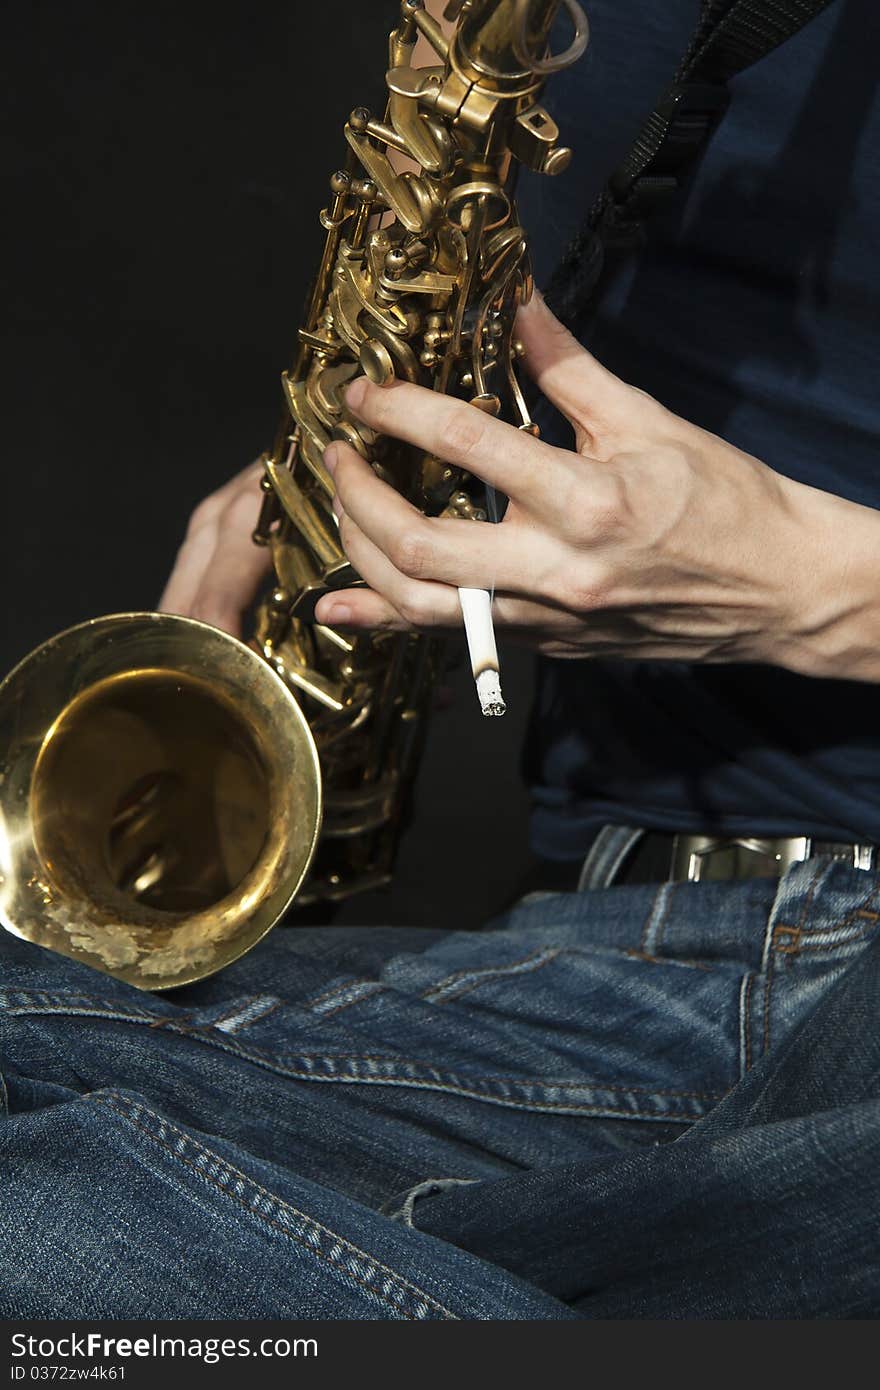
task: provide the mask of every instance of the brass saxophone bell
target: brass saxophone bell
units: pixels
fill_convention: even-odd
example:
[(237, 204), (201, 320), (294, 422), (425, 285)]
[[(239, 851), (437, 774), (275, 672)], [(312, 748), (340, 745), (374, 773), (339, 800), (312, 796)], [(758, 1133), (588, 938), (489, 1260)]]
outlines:
[(29, 655), (0, 685), (0, 922), (18, 937), (62, 953), (148, 991), (201, 980), (238, 958), (268, 932), (294, 899), (311, 865), (321, 825), (321, 776), (314, 738), (293, 695), (263, 659), (241, 642), (202, 622), (142, 612), (98, 618), (57, 635)]
[[(516, 163), (551, 174), (566, 162), (556, 125), (537, 102), (545, 74), (568, 64), (586, 43), (587, 23), (576, 0), (472, 0), (449, 8), (456, 29), (451, 39), (419, 0), (401, 0), (399, 26), (391, 36), (388, 117), (379, 122), (357, 107), (346, 126), (349, 163), (330, 180), (331, 201), (320, 217), (327, 236), (291, 371), (284, 374), (284, 414), (266, 467), (255, 541), (270, 548), (274, 589), (257, 607), (255, 650), (200, 622), (148, 613), (100, 617), (53, 638), (25, 659), (0, 687), (0, 921), (8, 931), (145, 989), (171, 988), (209, 976), (247, 952), (277, 922), (309, 876), (300, 902), (334, 902), (388, 882), (423, 741), (439, 664), (436, 641), (424, 635), (350, 634), (312, 621), (318, 595), (360, 581), (347, 560), (332, 507), (333, 481), (322, 460), (332, 438), (345, 439), (390, 483), (423, 510), (486, 520), (465, 473), (401, 440), (380, 437), (347, 414), (343, 389), (360, 369), (385, 386), (397, 378), (459, 396), (525, 430), (535, 431), (516, 373), (515, 316), (533, 288), (526, 240), (508, 191)], [(574, 21), (574, 44), (560, 57), (543, 57), (560, 3)], [(438, 61), (412, 67), (419, 33)], [(397, 173), (393, 153), (404, 154), (422, 171)], [(318, 861), (313, 865), (324, 800), (327, 811)]]

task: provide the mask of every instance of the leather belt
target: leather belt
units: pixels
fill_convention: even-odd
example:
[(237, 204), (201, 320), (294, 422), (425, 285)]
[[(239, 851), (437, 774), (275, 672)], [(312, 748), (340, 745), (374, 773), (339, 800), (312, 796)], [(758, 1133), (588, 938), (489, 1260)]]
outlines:
[(597, 836), (581, 872), (580, 887), (605, 887), (615, 883), (686, 882), (718, 881), (759, 877), (781, 877), (791, 865), (815, 857), (824, 856), (840, 860), (857, 869), (872, 870), (880, 866), (880, 851), (872, 844), (823, 841), (804, 836), (788, 837), (726, 837), (669, 833), (607, 825)]

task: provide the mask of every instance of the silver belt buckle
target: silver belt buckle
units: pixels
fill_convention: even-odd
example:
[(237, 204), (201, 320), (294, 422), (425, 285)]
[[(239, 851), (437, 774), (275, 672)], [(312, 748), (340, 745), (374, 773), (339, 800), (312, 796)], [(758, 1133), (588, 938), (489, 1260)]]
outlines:
[(810, 856), (812, 845), (810, 837), (752, 838), (723, 838), (694, 835), (675, 835), (673, 847), (671, 877), (674, 881), (696, 882), (764, 877), (781, 877), (792, 864), (801, 862)]

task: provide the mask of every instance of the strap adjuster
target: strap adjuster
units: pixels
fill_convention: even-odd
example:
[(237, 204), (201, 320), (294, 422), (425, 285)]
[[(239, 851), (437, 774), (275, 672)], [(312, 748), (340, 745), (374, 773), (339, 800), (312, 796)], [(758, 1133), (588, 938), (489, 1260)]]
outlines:
[(730, 98), (728, 89), (722, 85), (695, 82), (675, 84), (669, 88), (647, 120), (629, 158), (611, 179), (609, 184), (619, 219), (624, 222), (642, 220), (677, 189), (680, 175), (693, 161), (726, 111)]
[(720, 119), (727, 109), (730, 99), (729, 89), (723, 84), (699, 82), (674, 83), (667, 91), (659, 103), (657, 109), (660, 115), (670, 120), (678, 115), (696, 113), (714, 120)]
[(657, 115), (666, 123), (667, 131), (651, 168), (650, 173), (677, 173), (697, 154), (727, 110), (730, 99), (729, 90), (724, 86), (702, 83), (675, 84), (669, 89), (657, 107)]

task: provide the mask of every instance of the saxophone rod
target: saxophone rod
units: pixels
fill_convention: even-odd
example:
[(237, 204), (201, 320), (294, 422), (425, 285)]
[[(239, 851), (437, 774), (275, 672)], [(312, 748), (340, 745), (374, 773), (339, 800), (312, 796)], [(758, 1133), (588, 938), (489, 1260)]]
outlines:
[(506, 706), (501, 693), (499, 661), (491, 609), (492, 595), (485, 589), (459, 588), (458, 592), (464, 623), (471, 663), (481, 709), (484, 716), (502, 716), (505, 712)]

